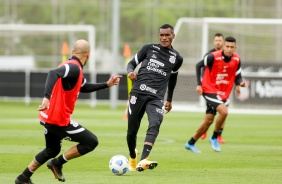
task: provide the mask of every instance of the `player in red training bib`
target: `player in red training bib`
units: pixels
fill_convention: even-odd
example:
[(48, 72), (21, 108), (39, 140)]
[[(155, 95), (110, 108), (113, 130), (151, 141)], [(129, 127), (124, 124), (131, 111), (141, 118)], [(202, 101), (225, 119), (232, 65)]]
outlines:
[[(201, 153), (195, 146), (196, 141), (206, 132), (212, 123), (217, 112), (219, 113), (216, 119), (216, 123), (213, 134), (209, 140), (211, 144), (213, 149), (218, 152), (221, 151), (220, 147), (217, 140), (220, 129), (228, 114), (227, 106), (229, 102), (229, 97), (233, 87), (234, 83), (243, 87), (247, 86), (246, 81), (243, 81), (241, 74), (241, 69), (240, 56), (235, 53), (236, 47), (236, 39), (233, 37), (226, 37), (224, 45), (223, 50), (218, 51), (210, 53), (202, 60), (196, 65), (196, 70), (197, 84), (196, 92), (204, 97), (206, 101), (206, 115), (203, 123), (199, 127), (196, 132), (191, 138), (185, 145), (185, 148), (195, 153)], [(201, 81), (201, 67), (205, 67), (203, 76)]]

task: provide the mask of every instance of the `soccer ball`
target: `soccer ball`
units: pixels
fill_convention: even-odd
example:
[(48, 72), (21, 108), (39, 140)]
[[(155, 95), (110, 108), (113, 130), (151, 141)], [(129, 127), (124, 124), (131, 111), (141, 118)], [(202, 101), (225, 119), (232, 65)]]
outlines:
[(126, 173), (128, 171), (129, 167), (129, 162), (127, 158), (125, 156), (121, 155), (117, 155), (113, 156), (110, 160), (109, 165), (109, 169), (110, 167), (111, 172), (117, 175), (122, 175)]

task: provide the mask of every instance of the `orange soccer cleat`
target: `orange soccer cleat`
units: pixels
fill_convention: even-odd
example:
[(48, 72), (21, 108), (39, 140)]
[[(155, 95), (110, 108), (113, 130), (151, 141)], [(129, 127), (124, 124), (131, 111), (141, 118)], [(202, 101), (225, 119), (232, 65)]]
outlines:
[(206, 138), (207, 134), (207, 132), (206, 132), (203, 134), (202, 135), (200, 138), (203, 140)]
[(218, 143), (221, 143), (219, 144), (225, 143), (225, 142), (221, 136), (219, 136), (217, 137)]

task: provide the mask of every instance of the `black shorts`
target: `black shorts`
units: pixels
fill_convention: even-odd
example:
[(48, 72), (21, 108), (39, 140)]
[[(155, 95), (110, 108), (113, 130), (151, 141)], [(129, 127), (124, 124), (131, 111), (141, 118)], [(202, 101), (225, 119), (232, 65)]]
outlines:
[(164, 110), (164, 104), (163, 100), (153, 96), (135, 93), (131, 93), (130, 96), (128, 110), (128, 133), (132, 135), (136, 135), (139, 129), (141, 121), (145, 112), (147, 113), (149, 124), (147, 132), (147, 134), (149, 134), (157, 136), (159, 131), (159, 128), (163, 120)]
[(230, 101), (229, 99), (225, 100), (220, 99), (218, 95), (216, 94), (207, 94), (203, 93), (203, 97), (205, 98), (206, 102), (206, 114), (212, 114), (216, 115), (216, 108), (221, 104), (225, 104), (227, 106), (229, 105)]
[(50, 148), (51, 149), (55, 147), (61, 147), (61, 143), (63, 139), (66, 140), (80, 143), (88, 145), (90, 141), (97, 140), (97, 137), (91, 132), (76, 122), (72, 120), (68, 125), (69, 126), (60, 126), (53, 124), (51, 124), (40, 121), (40, 124), (44, 126), (45, 139), (46, 143), (46, 148)]

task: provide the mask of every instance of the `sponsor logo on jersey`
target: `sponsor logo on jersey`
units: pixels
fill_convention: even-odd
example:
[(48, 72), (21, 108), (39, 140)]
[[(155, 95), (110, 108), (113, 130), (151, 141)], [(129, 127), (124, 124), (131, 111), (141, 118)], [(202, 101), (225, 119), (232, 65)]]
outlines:
[(131, 104), (136, 104), (137, 97), (133, 96), (131, 96), (130, 101)]
[(217, 95), (220, 95), (225, 96), (226, 92), (222, 91), (217, 91)]
[(160, 47), (153, 45), (153, 48), (155, 48), (159, 50), (160, 50)]
[(152, 58), (156, 59), (158, 57), (154, 54), (153, 53)]
[(161, 67), (165, 66), (164, 63), (163, 63), (159, 61), (154, 59), (150, 59), (150, 60), (149, 64), (152, 65), (154, 65), (151, 63), (157, 64), (155, 65), (158, 69), (159, 66), (163, 66)]
[(146, 67), (148, 71), (153, 71), (158, 73), (164, 76), (166, 76), (166, 72), (165, 72), (161, 69), (158, 67), (163, 67), (165, 66), (164, 63), (161, 62), (154, 59), (150, 59), (150, 61), (147, 66), (148, 67)]
[(229, 81), (224, 78), (228, 76), (228, 74), (217, 74), (216, 81), (216, 83), (217, 85), (222, 84), (227, 84), (225, 85), (229, 84)]
[(176, 57), (174, 56), (170, 56), (169, 61), (170, 63), (174, 64), (176, 59)]
[(239, 61), (239, 58), (237, 57), (233, 57), (234, 60)]
[(141, 90), (143, 91), (147, 91), (152, 93), (155, 94), (157, 93), (157, 90), (147, 86), (145, 84), (141, 84), (140, 87)]

